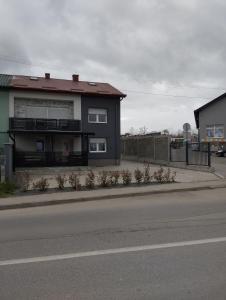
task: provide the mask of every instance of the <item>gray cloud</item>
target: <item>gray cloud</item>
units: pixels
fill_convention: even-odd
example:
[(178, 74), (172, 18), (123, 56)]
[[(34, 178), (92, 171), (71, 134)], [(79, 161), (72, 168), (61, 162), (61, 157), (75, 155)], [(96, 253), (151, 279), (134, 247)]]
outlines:
[[(128, 92), (128, 97), (122, 105), (122, 127), (125, 132), (130, 126), (139, 127), (145, 125), (150, 129), (158, 130), (167, 127), (175, 130), (186, 121), (194, 123), (193, 114), (193, 109), (221, 93), (223, 89), (215, 90), (204, 88), (195, 89), (190, 86), (224, 86), (226, 82), (225, 69), (226, 44), (225, 40), (226, 28), (225, 23), (226, 3), (222, 0), (165, 0), (161, 1), (153, 0), (97, 0), (93, 1), (83, 0), (45, 0), (41, 1), (17, 0), (8, 1), (0, 0), (1, 9), (0, 14), (1, 25), (0, 34), (0, 64), (1, 72), (22, 73), (43, 73), (50, 70), (57, 77), (69, 77), (71, 73), (78, 72), (84, 80), (97, 80), (108, 81), (117, 87), (126, 90), (134, 90), (150, 92), (145, 94), (140, 93)], [(178, 95), (183, 97), (169, 97), (152, 95), (151, 93)], [(187, 98), (182, 96), (196, 96), (201, 98)], [(15, 63), (15, 59), (23, 63)]]

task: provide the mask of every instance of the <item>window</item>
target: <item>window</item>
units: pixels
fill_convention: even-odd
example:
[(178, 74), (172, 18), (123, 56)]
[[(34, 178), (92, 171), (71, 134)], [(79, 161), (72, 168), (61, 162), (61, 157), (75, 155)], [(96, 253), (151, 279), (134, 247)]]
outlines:
[(90, 138), (89, 143), (89, 152), (93, 153), (106, 152), (106, 139), (104, 138)]
[(43, 140), (39, 140), (37, 141), (36, 142), (36, 151), (39, 152), (44, 152), (44, 141)]
[(88, 110), (88, 122), (91, 123), (107, 123), (107, 111), (106, 109), (90, 108)]
[(217, 139), (224, 138), (224, 126), (222, 125), (208, 125), (206, 128), (206, 132), (207, 138), (215, 138)]

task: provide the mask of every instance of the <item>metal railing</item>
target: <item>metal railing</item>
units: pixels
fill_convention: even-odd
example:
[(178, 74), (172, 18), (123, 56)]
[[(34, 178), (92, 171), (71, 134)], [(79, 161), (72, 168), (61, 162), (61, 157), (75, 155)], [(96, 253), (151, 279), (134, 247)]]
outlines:
[(80, 120), (66, 119), (52, 119), (30, 118), (10, 118), (9, 121), (9, 126), (10, 130), (15, 131), (38, 131), (36, 130), (45, 131), (49, 131), (53, 130), (62, 131), (80, 131), (81, 129), (81, 124)]
[(188, 165), (196, 165), (211, 166), (211, 158), (210, 143), (202, 142), (171, 142), (170, 147), (170, 161), (175, 162), (185, 162), (187, 166)]
[(24, 152), (16, 151), (15, 154), (15, 167), (42, 167), (49, 166), (47, 167), (54, 166), (87, 166), (88, 164), (88, 153), (86, 152), (70, 152), (66, 154), (62, 152)]

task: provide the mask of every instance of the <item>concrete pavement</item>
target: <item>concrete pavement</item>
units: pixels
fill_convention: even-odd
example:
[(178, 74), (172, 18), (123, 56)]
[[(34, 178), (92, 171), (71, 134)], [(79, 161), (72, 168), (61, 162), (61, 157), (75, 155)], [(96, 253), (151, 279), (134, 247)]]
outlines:
[[(107, 171), (123, 170), (125, 169), (131, 171), (133, 175), (135, 169), (138, 168), (143, 171), (144, 164), (139, 162), (122, 160), (120, 166), (93, 167), (64, 167), (42, 168), (29, 168), (31, 169), (19, 168), (15, 174), (19, 174), (25, 170), (26, 170), (31, 174), (33, 181), (39, 180), (41, 176), (47, 178), (50, 188), (56, 188), (57, 184), (55, 179), (56, 175), (60, 174), (64, 174), (68, 176), (73, 172), (80, 175), (80, 181), (83, 186), (85, 183), (85, 178), (88, 171), (92, 169), (96, 176), (97, 177), (99, 173), (104, 170)], [(188, 166), (196, 170), (181, 168), (179, 163), (177, 168), (170, 166), (171, 171), (176, 173), (176, 178), (177, 182), (183, 183), (196, 182), (202, 182), (212, 180), (216, 180), (217, 176), (208, 169), (209, 168), (198, 166)], [(158, 165), (151, 164), (150, 167), (151, 174), (158, 170), (160, 166)], [(64, 186), (70, 187), (68, 181)], [(165, 170), (168, 167), (163, 166)], [(133, 177), (133, 182), (135, 181)], [(205, 170), (207, 171), (200, 171)]]
[[(42, 257), (72, 253), (84, 253), (88, 251), (98, 251), (130, 247), (141, 247), (145, 245), (160, 245), (164, 243), (180, 243), (186, 241), (202, 241), (208, 239), (226, 238), (226, 189), (221, 189), (171, 193), (129, 198), (98, 201), (31, 209), (0, 211), (0, 261)], [(0, 299), (7, 300), (15, 299), (19, 300), (46, 299), (95, 299), (176, 299), (225, 299), (226, 293), (225, 283), (226, 271), (225, 259), (226, 259), (225, 242), (212, 242), (214, 243), (195, 244), (152, 250), (83, 257), (73, 259), (0, 266)]]
[(204, 182), (173, 183), (167, 184), (161, 184), (145, 185), (124, 187), (114, 188), (105, 188), (86, 191), (58, 192), (28, 195), (23, 196), (13, 197), (4, 198), (0, 199), (0, 210), (32, 207), (53, 205), (66, 204), (70, 203), (100, 200), (105, 200), (113, 198), (123, 198), (131, 196), (132, 197), (146, 195), (151, 195), (164, 193), (168, 194), (174, 192), (200, 190), (207, 189), (215, 189), (222, 188), (226, 187), (226, 180), (212, 180)]

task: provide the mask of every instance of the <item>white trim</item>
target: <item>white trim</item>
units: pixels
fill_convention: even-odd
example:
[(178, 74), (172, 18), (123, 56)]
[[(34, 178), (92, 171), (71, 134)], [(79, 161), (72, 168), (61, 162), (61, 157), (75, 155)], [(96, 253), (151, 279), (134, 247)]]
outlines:
[[(106, 138), (90, 138), (89, 141), (89, 153), (106, 153), (107, 151), (107, 142)], [(97, 150), (95, 151), (90, 150), (90, 146), (91, 142), (92, 144), (96, 144), (96, 146)], [(99, 148), (99, 144), (100, 144), (103, 143), (105, 144), (105, 149), (104, 151), (100, 151)]]
[[(107, 124), (108, 122), (108, 116), (107, 109), (97, 108), (88, 108), (88, 123), (103, 124)], [(106, 117), (106, 121), (104, 122), (99, 121), (99, 115), (105, 115)], [(96, 115), (96, 121), (90, 121), (89, 116), (92, 115)]]

